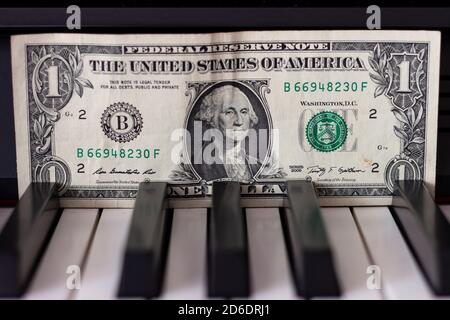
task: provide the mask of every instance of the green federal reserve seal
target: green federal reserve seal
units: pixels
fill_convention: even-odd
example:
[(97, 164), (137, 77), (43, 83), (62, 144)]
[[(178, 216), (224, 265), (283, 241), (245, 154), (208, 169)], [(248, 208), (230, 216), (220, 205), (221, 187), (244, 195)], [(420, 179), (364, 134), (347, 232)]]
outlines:
[(313, 148), (321, 152), (328, 152), (335, 151), (343, 145), (346, 139), (348, 130), (347, 125), (342, 117), (336, 113), (332, 112), (320, 112), (311, 118), (306, 127), (306, 138)]

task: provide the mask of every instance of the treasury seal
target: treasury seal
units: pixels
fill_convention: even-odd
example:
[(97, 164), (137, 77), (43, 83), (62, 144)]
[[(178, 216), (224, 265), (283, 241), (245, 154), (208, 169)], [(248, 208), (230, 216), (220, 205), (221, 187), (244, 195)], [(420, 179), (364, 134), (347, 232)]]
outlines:
[(143, 122), (140, 112), (131, 104), (123, 102), (119, 102), (111, 105), (103, 112), (101, 119), (101, 127), (106, 136), (116, 142), (122, 143), (131, 141), (137, 137), (142, 130)]
[(306, 137), (311, 146), (315, 149), (321, 152), (328, 152), (335, 151), (343, 145), (346, 139), (348, 131), (347, 125), (341, 116), (334, 112), (320, 112), (311, 118), (306, 127)]

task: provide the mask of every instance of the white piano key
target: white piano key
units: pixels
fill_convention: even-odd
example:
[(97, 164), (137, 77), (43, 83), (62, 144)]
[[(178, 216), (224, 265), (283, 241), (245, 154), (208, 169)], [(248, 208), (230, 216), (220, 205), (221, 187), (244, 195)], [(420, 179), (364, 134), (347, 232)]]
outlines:
[(294, 285), (289, 264), (288, 255), (285, 244), (281, 222), (278, 208), (250, 208), (246, 210), (248, 241), (249, 259), (251, 287), (251, 294), (250, 299), (298, 299)]
[(160, 299), (207, 299), (207, 291), (206, 246), (207, 218), (207, 209), (178, 209), (174, 211), (169, 247), (168, 258), (166, 265), (165, 276), (161, 295)]
[(384, 296), (388, 299), (432, 299), (433, 295), (428, 285), (399, 230), (388, 208), (386, 207), (355, 207), (354, 212), (356, 220), (359, 226), (375, 264), (380, 267), (381, 275), (381, 287)]
[(0, 232), (1, 232), (4, 226), (8, 220), (12, 213), (14, 209), (15, 208), (0, 208)]
[[(36, 272), (28, 289), (24, 297), (26, 299), (68, 299), (76, 288), (68, 289), (67, 282), (70, 276), (75, 277), (76, 268), (82, 269), (83, 260), (98, 217), (98, 209), (68, 209), (64, 210)], [(69, 268), (69, 266), (76, 266)]]
[(367, 288), (367, 267), (371, 264), (367, 253), (355, 222), (349, 208), (339, 207), (341, 208), (333, 208), (322, 208), (322, 215), (334, 256), (335, 266), (342, 292), (341, 299), (354, 299), (358, 300), (373, 299), (383, 299), (380, 290), (372, 289)]
[(77, 293), (75, 299), (116, 299), (120, 281), (122, 265), (129, 227), (132, 215), (132, 209), (104, 209), (101, 215), (87, 258), (86, 265), (82, 271), (81, 284), (81, 288)]

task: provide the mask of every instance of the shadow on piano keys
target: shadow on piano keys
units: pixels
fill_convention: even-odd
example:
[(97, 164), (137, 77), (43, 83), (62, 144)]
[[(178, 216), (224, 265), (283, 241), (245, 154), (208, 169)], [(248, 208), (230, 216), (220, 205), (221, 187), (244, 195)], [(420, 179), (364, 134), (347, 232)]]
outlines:
[(438, 299), (450, 297), (450, 206), (437, 206), (421, 181), (398, 181), (394, 207), (319, 207), (312, 182), (288, 181), (289, 206), (285, 208), (241, 208), (240, 203), (240, 188), (237, 182), (217, 182), (213, 184), (212, 209), (169, 209), (165, 207), (166, 183), (141, 183), (134, 209), (60, 209), (53, 193), (55, 186), (48, 183), (32, 183), (14, 208), (0, 208), (0, 296), (4, 298), (43, 299), (109, 299), (132, 298), (181, 299), (232, 298), (269, 299)]

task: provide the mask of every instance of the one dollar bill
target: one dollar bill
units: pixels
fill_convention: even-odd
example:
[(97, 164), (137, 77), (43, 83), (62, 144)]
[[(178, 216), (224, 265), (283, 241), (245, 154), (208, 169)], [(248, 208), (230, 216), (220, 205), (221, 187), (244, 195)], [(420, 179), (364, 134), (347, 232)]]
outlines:
[(439, 32), (423, 31), (265, 31), (203, 34), (126, 35), (82, 34), (45, 34), (13, 36), (11, 41), (18, 177), (20, 195), (32, 181), (57, 181), (62, 207), (132, 207), (139, 183), (143, 181), (167, 181), (170, 204), (174, 206), (209, 206), (213, 181), (228, 180), (241, 181), (243, 202), (248, 206), (282, 206), (286, 198), (286, 180), (304, 179), (313, 181), (322, 205), (385, 205), (391, 203), (396, 179), (417, 179), (425, 181), (432, 193), (435, 184), (440, 38)]

